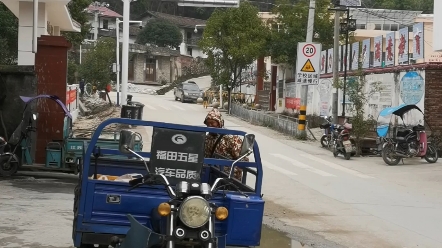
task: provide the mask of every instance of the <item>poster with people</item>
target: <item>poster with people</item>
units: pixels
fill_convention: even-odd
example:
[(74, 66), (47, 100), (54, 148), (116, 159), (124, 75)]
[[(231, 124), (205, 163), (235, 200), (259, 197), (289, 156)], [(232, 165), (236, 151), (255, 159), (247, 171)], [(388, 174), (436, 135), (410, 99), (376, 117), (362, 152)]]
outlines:
[(381, 35), (374, 38), (374, 54), (373, 63), (373, 67), (381, 67), (382, 65), (383, 60), (382, 56), (383, 52), (383, 36)]
[(409, 31), (408, 27), (406, 27), (399, 30), (398, 52), (398, 64), (408, 64), (409, 56), (408, 57), (409, 51), (409, 42), (408, 44), (409, 38)]
[(424, 57), (424, 43), (423, 45), (424, 39), (424, 23), (417, 23), (413, 25), (413, 59), (417, 60), (418, 59), (423, 59)]
[(360, 56), (359, 47), (359, 42), (356, 42), (351, 45), (352, 49), (351, 56), (351, 69), (354, 70), (358, 70), (359, 68), (359, 54)]
[(333, 71), (333, 57), (334, 51), (333, 53), (333, 48), (329, 48), (331, 49), (328, 49), (327, 54), (328, 57), (327, 62), (327, 71), (325, 72), (329, 73), (332, 73)]
[(370, 67), (370, 61), (371, 43), (371, 39), (369, 38), (370, 39), (363, 40), (362, 45), (361, 57), (362, 59), (362, 68), (365, 69)]
[(347, 47), (347, 56), (345, 58), (345, 62), (347, 66), (347, 71), (351, 70), (350, 69), (351, 64), (350, 60), (351, 56), (351, 44), (348, 44)]
[(339, 70), (340, 72), (344, 71), (344, 63), (343, 65), (344, 51), (345, 45), (341, 45), (339, 48)]
[(385, 55), (385, 66), (394, 66), (395, 64), (395, 32), (391, 32), (386, 35), (385, 44), (386, 42)]
[(321, 62), (320, 69), (320, 74), (325, 74), (327, 70), (327, 51), (325, 50), (323, 51), (321, 51), (321, 57), (320, 64)]

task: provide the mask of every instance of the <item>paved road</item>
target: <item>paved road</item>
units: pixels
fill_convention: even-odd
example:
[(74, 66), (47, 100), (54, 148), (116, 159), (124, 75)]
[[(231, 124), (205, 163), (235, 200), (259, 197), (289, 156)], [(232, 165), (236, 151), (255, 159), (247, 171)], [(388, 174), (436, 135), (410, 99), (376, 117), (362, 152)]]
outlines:
[[(349, 161), (339, 158), (334, 158), (331, 153), (319, 148), (319, 142), (314, 144), (289, 140), (282, 135), (262, 127), (256, 127), (232, 117), (226, 117), (226, 127), (255, 133), (259, 144), (265, 172), (263, 190), (266, 201), (266, 223), (288, 233), (298, 240), (324, 247), (336, 247), (340, 245), (351, 247), (442, 247), (442, 168), (440, 163), (428, 164), (422, 160), (405, 160), (405, 165), (389, 167), (384, 164), (380, 158), (353, 158)], [(196, 125), (203, 125), (203, 120), (208, 110), (197, 104), (175, 102), (170, 92), (163, 96), (154, 96), (134, 93), (134, 100), (145, 104), (144, 117), (147, 120)], [(206, 88), (210, 82), (206, 76), (196, 82)], [(150, 129), (146, 128), (145, 140), (149, 140)]]

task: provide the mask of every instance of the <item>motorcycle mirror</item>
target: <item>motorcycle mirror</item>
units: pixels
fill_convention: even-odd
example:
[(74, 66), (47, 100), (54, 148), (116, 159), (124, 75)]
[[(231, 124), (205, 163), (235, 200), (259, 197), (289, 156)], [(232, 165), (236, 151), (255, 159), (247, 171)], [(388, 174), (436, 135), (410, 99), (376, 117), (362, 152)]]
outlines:
[(37, 119), (37, 115), (36, 114), (32, 114), (32, 117), (34, 121)]
[(135, 146), (136, 138), (139, 134), (135, 132), (128, 130), (122, 130), (120, 131), (119, 144), (119, 151), (124, 154), (132, 154), (136, 156), (142, 160), (143, 161), (147, 171), (150, 173), (150, 171), (144, 158), (140, 155), (134, 151), (133, 151)]
[(253, 152), (253, 148), (255, 140), (255, 135), (253, 134), (246, 134), (244, 137), (242, 144), (242, 147), (240, 155), (242, 156), (248, 153)]
[(134, 132), (129, 130), (122, 130), (120, 131), (119, 144), (119, 151), (126, 154), (131, 154), (130, 150), (134, 150), (136, 137), (138, 135)]

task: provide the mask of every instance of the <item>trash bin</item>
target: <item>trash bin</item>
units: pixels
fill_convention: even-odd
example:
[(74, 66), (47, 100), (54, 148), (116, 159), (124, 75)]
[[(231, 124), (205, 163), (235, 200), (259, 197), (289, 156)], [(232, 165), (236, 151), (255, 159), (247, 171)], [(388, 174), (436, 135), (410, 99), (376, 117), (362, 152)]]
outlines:
[(135, 105), (122, 105), (121, 112), (121, 118), (136, 119), (138, 119), (140, 110), (139, 112), (140, 107)]
[(129, 100), (128, 105), (135, 106), (137, 106), (139, 109), (137, 119), (142, 120), (143, 114), (143, 110), (145, 105), (139, 102), (130, 101)]
[(132, 102), (133, 95), (128, 94), (127, 97), (127, 102)]
[(100, 91), (99, 93), (99, 97), (105, 101), (106, 101), (107, 98), (106, 91)]

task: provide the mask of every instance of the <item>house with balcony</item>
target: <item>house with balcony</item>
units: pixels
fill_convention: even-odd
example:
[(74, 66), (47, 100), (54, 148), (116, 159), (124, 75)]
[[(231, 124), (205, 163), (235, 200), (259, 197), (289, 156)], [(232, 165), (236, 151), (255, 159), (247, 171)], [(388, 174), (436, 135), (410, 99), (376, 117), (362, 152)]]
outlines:
[(143, 26), (147, 25), (150, 19), (154, 18), (168, 21), (177, 26), (180, 30), (183, 36), (183, 40), (180, 46), (180, 54), (190, 56), (194, 58), (200, 57), (203, 58), (207, 58), (207, 57), (198, 46), (198, 42), (202, 37), (203, 32), (206, 21), (198, 19), (178, 16), (157, 12), (152, 11), (148, 11), (136, 19), (143, 22)]

